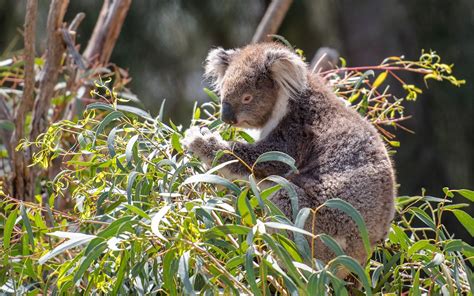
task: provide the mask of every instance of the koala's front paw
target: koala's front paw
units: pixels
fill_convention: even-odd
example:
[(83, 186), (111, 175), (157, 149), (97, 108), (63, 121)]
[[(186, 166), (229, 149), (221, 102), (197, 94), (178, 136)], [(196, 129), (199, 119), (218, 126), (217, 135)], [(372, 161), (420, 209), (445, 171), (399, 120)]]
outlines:
[(192, 127), (188, 129), (185, 133), (184, 137), (181, 141), (182, 144), (185, 148), (187, 150), (194, 153), (199, 153), (200, 149), (204, 144), (204, 136), (201, 132), (201, 129), (197, 126), (192, 126)]
[(201, 128), (194, 126), (185, 132), (184, 138), (181, 142), (185, 149), (193, 153), (203, 161), (208, 164), (210, 164), (214, 158), (215, 154), (218, 150), (227, 149), (227, 145), (217, 133), (212, 133), (209, 129), (205, 128)]

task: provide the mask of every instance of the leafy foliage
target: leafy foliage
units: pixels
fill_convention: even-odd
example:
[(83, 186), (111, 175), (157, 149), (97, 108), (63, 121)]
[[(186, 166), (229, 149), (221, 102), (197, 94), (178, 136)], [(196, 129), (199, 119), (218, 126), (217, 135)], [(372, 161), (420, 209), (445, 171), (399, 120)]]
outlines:
[[(277, 190), (291, 190), (286, 180), (275, 175), (258, 182), (252, 172), (253, 164), (247, 164), (251, 172), (246, 180), (229, 181), (217, 174), (227, 163), (208, 169), (181, 148), (182, 127), (164, 123), (162, 111), (156, 118), (137, 108), (124, 105), (107, 83), (97, 82), (96, 87), (104, 100), (88, 105), (83, 118), (77, 122), (65, 120), (55, 123), (34, 142), (24, 141), (23, 146), (35, 145), (34, 164), (48, 167), (53, 159), (60, 158), (65, 165), (60, 173), (47, 184), (48, 201), (38, 197), (38, 204), (24, 203), (6, 195), (1, 205), (3, 237), (0, 289), (8, 293), (35, 293), (130, 294), (244, 294), (266, 295), (278, 293), (284, 295), (347, 294), (405, 293), (412, 295), (470, 293), (474, 286), (472, 272), (466, 259), (473, 260), (474, 247), (449, 235), (442, 223), (443, 214), (451, 211), (472, 234), (472, 217), (462, 209), (468, 204), (451, 204), (452, 198), (457, 193), (472, 202), (474, 192), (466, 189), (456, 190), (444, 189), (444, 197), (438, 198), (425, 195), (397, 198), (398, 217), (392, 226), (388, 239), (374, 250), (372, 257), (364, 267), (346, 255), (334, 239), (324, 234), (319, 237), (339, 256), (326, 264), (312, 258), (318, 252), (305, 238), (316, 238), (301, 228), (307, 219), (313, 219), (319, 209), (326, 206), (341, 209), (356, 221), (363, 238), (367, 238), (367, 230), (359, 213), (348, 203), (338, 199), (329, 200), (318, 209), (301, 209), (290, 221), (267, 198)], [(376, 124), (390, 124), (397, 123), (401, 105), (389, 104), (387, 95), (376, 95), (385, 77), (379, 75), (372, 84), (368, 76), (358, 70), (348, 71), (338, 79), (335, 72), (330, 75), (338, 94)], [(192, 125), (204, 125), (219, 132), (227, 140), (254, 141), (246, 132), (224, 126), (218, 117), (218, 97), (206, 89), (211, 101), (193, 109)], [(71, 194), (75, 201), (75, 213), (65, 213), (54, 209), (54, 200)], [(294, 160), (282, 153), (270, 152), (261, 156), (258, 161), (282, 161), (294, 167)], [(335, 275), (342, 266), (353, 273), (353, 280), (346, 283)], [(265, 189), (260, 185), (264, 181), (271, 181), (275, 185)], [(364, 103), (351, 99), (359, 91)]]

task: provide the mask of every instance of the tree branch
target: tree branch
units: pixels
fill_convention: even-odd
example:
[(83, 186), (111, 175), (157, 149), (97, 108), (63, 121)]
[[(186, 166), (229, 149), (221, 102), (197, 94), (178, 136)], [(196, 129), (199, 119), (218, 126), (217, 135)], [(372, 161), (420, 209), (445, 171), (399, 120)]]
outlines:
[(66, 10), (70, 0), (52, 0), (50, 7), (47, 24), (47, 38), (46, 61), (40, 81), (40, 88), (39, 93), (35, 101), (33, 113), (32, 129), (30, 134), (30, 138), (33, 142), (37, 137), (37, 136), (45, 131), (48, 125), (48, 112), (53, 94), (54, 94), (54, 87), (56, 83), (61, 66), (61, 62), (65, 47), (60, 29), (63, 25), (63, 21)]
[(24, 54), (25, 58), (24, 75), (24, 86), (22, 98), (14, 113), (15, 130), (11, 138), (10, 149), (10, 157), (12, 161), (12, 195), (23, 200), (34, 201), (32, 179), (28, 165), (29, 159), (29, 151), (14, 151), (24, 137), (24, 128), (26, 114), (32, 111), (34, 100), (35, 74), (34, 70), (35, 60), (35, 38), (38, 0), (28, 0), (27, 4), (24, 28)]
[(271, 41), (271, 37), (268, 35), (276, 34), (293, 0), (273, 0), (267, 9), (264, 16), (261, 21), (252, 39), (251, 43), (255, 43), (267, 41)]
[(93, 33), (83, 54), (86, 60), (87, 60), (91, 63), (96, 61), (103, 65), (107, 64), (110, 58), (111, 54), (116, 42), (128, 11), (131, 4), (131, 0), (113, 0), (111, 4), (109, 0), (105, 0), (95, 27)]

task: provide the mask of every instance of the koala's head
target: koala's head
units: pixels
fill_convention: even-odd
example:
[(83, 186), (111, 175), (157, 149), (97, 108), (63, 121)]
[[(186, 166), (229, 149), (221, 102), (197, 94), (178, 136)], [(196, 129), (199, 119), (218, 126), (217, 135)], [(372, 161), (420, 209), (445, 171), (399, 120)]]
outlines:
[(206, 60), (205, 74), (212, 82), (222, 101), (221, 117), (224, 122), (237, 126), (247, 128), (262, 128), (272, 117), (285, 115), (287, 103), (290, 97), (295, 97), (307, 86), (307, 69), (306, 65), (299, 56), (289, 49), (276, 43), (261, 43), (247, 46), (240, 49), (225, 50), (221, 48), (217, 48), (210, 51)]

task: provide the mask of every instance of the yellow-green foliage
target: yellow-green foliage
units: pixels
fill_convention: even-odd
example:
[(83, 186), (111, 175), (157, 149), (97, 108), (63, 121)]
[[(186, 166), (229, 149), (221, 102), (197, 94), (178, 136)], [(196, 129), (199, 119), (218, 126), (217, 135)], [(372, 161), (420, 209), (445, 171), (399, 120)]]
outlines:
[[(99, 102), (88, 105), (83, 118), (77, 122), (63, 121), (54, 124), (34, 142), (24, 142), (23, 145), (35, 145), (39, 150), (33, 157), (36, 165), (48, 166), (53, 158), (60, 158), (64, 163), (62, 172), (46, 183), (49, 203), (28, 204), (6, 196), (1, 204), (3, 239), (1, 250), (0, 288), (5, 292), (23, 294), (77, 293), (84, 294), (191, 294), (212, 295), (216, 294), (299, 295), (348, 294), (407, 293), (411, 295), (432, 294), (469, 294), (474, 285), (467, 259), (472, 263), (474, 248), (467, 243), (452, 237), (441, 223), (443, 214), (452, 212), (470, 233), (474, 233), (474, 219), (462, 209), (468, 204), (451, 204), (452, 198), (457, 193), (471, 203), (474, 199), (474, 191), (444, 189), (444, 195), (439, 198), (425, 195), (397, 198), (397, 216), (387, 240), (373, 251), (372, 257), (364, 267), (345, 254), (337, 242), (325, 235), (320, 236), (339, 256), (326, 264), (311, 258), (311, 252), (318, 253), (302, 236), (314, 236), (300, 228), (306, 219), (313, 219), (317, 212), (312, 209), (302, 209), (293, 224), (267, 199), (274, 191), (288, 189), (288, 181), (278, 176), (268, 177), (276, 185), (262, 190), (250, 170), (248, 178), (232, 182), (220, 176), (217, 170), (226, 164), (209, 169), (183, 150), (180, 144), (184, 128), (162, 122), (163, 109), (156, 118), (140, 109), (124, 105), (106, 83), (98, 82), (97, 88), (110, 103)], [(402, 82), (408, 92), (406, 98), (394, 98), (383, 85), (399, 68), (420, 73), (426, 78), (446, 79), (458, 84), (444, 64), (440, 64), (434, 53), (424, 54), (418, 62), (407, 62), (399, 58), (390, 58), (372, 69), (358, 68), (341, 68), (324, 73), (339, 95), (382, 130), (385, 138), (394, 146), (399, 146), (389, 132), (380, 127), (397, 125), (405, 117), (402, 102), (415, 98), (422, 90)], [(220, 132), (224, 138), (252, 142), (251, 137), (245, 133), (226, 126), (218, 119), (218, 97), (206, 89), (211, 101), (193, 109), (191, 125), (203, 125)], [(363, 238), (367, 231), (359, 213), (343, 200), (333, 199), (322, 205), (343, 210), (357, 222)], [(75, 202), (74, 212), (65, 213), (54, 210), (54, 200), (70, 195)], [(274, 160), (294, 164), (294, 159), (281, 153), (270, 152), (257, 161)], [(341, 265), (352, 271), (355, 283), (346, 283), (334, 275)], [(288, 232), (292, 232), (296, 242), (289, 239)]]

